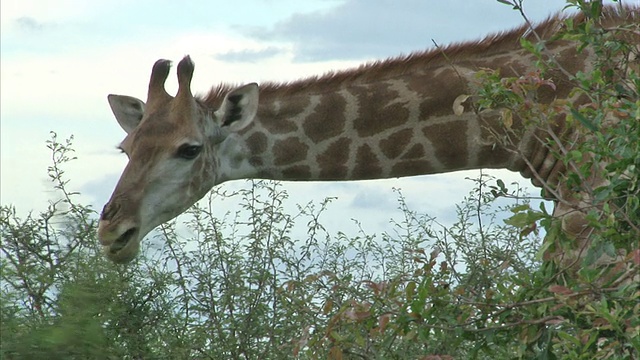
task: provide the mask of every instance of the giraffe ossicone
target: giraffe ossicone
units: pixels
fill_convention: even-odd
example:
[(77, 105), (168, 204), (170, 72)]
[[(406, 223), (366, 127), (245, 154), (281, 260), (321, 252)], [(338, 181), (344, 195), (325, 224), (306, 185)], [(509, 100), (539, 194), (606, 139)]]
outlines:
[[(117, 121), (127, 134), (120, 147), (130, 159), (100, 219), (98, 236), (107, 256), (113, 261), (123, 263), (132, 260), (138, 252), (142, 238), (155, 227), (177, 216), (201, 198), (214, 186), (228, 180), (251, 178), (286, 180), (355, 180), (399, 177), (483, 168), (505, 168), (546, 183), (556, 183), (565, 169), (533, 128), (529, 130), (517, 116), (509, 126), (511, 148), (496, 139), (506, 133), (500, 109), (485, 111), (481, 114), (467, 109), (480, 69), (494, 69), (505, 77), (522, 76), (535, 70), (536, 56), (521, 48), (518, 40), (524, 36), (534, 41), (533, 33), (545, 40), (547, 50), (563, 68), (574, 74), (593, 71), (593, 50), (577, 51), (574, 41), (550, 40), (558, 30), (558, 17), (543, 22), (532, 30), (525, 26), (479, 40), (368, 64), (353, 69), (287, 83), (250, 84), (238, 87), (221, 84), (202, 97), (194, 97), (190, 88), (195, 66), (188, 55), (177, 64), (178, 88), (175, 98), (166, 92), (164, 84), (170, 72), (170, 61), (158, 60), (152, 69), (146, 101), (123, 95), (109, 95), (108, 100)], [(547, 103), (560, 98), (575, 102), (569, 77), (564, 71), (549, 71), (555, 87), (539, 89), (536, 100)], [(607, 27), (637, 21), (640, 17), (636, 6), (623, 14), (608, 8), (602, 21)], [(551, 125), (560, 132), (571, 132), (562, 119)], [(583, 232), (577, 219), (574, 231)]]

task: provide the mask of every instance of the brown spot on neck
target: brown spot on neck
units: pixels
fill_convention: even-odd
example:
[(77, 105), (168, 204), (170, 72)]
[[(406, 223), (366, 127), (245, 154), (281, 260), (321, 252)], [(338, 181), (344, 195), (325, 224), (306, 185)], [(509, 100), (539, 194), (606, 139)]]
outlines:
[(467, 134), (467, 123), (464, 121), (448, 121), (450, 122), (430, 125), (423, 128), (423, 134), (430, 140), (433, 145), (437, 159), (449, 170), (457, 170), (467, 168), (469, 155), (468, 151)]
[(399, 96), (398, 92), (391, 89), (389, 84), (382, 83), (377, 83), (366, 86), (353, 86), (348, 89), (358, 100), (358, 116), (354, 121), (353, 125), (360, 137), (366, 137), (378, 135), (386, 130), (395, 128), (407, 122), (409, 117), (409, 113), (403, 102), (398, 102)]
[(379, 160), (375, 155), (369, 145), (366, 144), (359, 147), (356, 154), (356, 162), (355, 166), (353, 170), (352, 178), (357, 179), (371, 179), (380, 178), (382, 171)]
[(349, 158), (351, 140), (345, 137), (343, 137), (330, 144), (322, 154), (318, 155), (316, 159), (320, 169), (320, 178), (324, 180), (335, 179), (346, 179), (348, 175), (348, 169), (347, 162)]
[(309, 149), (308, 145), (305, 144), (295, 137), (290, 137), (276, 142), (273, 147), (274, 165), (279, 166), (291, 164), (305, 160)]
[(344, 131), (345, 123), (346, 102), (342, 96), (336, 93), (328, 93), (322, 95), (321, 101), (315, 108), (313, 113), (304, 120), (303, 127), (305, 133), (307, 137), (317, 144), (324, 140), (337, 137)]
[(400, 156), (405, 149), (409, 144), (413, 134), (413, 129), (405, 129), (399, 131), (380, 141), (380, 148), (383, 154), (389, 159), (395, 159)]

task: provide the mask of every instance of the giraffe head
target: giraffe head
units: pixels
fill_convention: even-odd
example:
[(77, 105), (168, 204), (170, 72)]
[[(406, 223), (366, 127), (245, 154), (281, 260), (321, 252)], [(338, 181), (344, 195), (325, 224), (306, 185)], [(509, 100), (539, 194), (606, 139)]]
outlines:
[(115, 262), (122, 263), (131, 261), (138, 252), (142, 238), (155, 227), (177, 216), (205, 195), (213, 186), (226, 180), (225, 170), (237, 155), (239, 146), (237, 132), (246, 127), (255, 117), (258, 104), (258, 85), (250, 84), (234, 89), (227, 94), (218, 109), (210, 109), (191, 94), (190, 85), (195, 65), (187, 55), (177, 66), (179, 88), (175, 97), (166, 92), (164, 85), (170, 70), (170, 60), (159, 60), (153, 65), (146, 103), (133, 97), (118, 95), (109, 95), (108, 100), (117, 121), (127, 134), (119, 147), (130, 158), (108, 203), (104, 206), (99, 223), (98, 237), (108, 258)]

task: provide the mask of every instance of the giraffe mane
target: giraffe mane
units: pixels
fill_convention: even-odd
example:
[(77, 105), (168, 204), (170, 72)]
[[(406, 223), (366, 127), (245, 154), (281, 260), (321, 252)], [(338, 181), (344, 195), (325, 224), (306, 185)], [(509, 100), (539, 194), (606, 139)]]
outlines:
[[(312, 90), (320, 93), (334, 90), (342, 84), (356, 82), (365, 83), (387, 77), (391, 77), (411, 73), (414, 69), (436, 67), (473, 58), (479, 54), (495, 53), (520, 47), (520, 38), (531, 39), (537, 34), (540, 38), (545, 40), (550, 38), (560, 30), (566, 19), (572, 18), (575, 24), (585, 21), (585, 16), (582, 12), (568, 15), (558, 12), (551, 15), (545, 20), (533, 26), (533, 30), (525, 23), (511, 30), (493, 33), (478, 40), (457, 42), (441, 47), (431, 48), (381, 60), (371, 61), (354, 68), (336, 71), (331, 71), (321, 75), (310, 76), (302, 79), (289, 82), (267, 82), (260, 84), (260, 96), (266, 98), (284, 96), (306, 90)], [(603, 7), (600, 22), (606, 27), (630, 21), (640, 21), (640, 6), (620, 5), (616, 6), (612, 5)], [(236, 84), (222, 83), (215, 86), (205, 95), (198, 96), (199, 101), (210, 107), (218, 107), (226, 94), (237, 86)]]

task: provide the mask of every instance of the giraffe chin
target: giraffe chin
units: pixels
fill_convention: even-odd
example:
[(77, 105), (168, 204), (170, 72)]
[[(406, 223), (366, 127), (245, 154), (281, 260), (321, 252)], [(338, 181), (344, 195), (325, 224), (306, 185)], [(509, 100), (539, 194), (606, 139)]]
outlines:
[(135, 258), (139, 251), (140, 247), (140, 237), (138, 237), (138, 231), (127, 231), (113, 243), (110, 245), (103, 246), (103, 251), (108, 258), (115, 263), (125, 264), (130, 262)]

